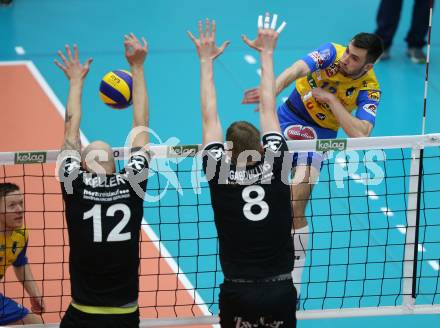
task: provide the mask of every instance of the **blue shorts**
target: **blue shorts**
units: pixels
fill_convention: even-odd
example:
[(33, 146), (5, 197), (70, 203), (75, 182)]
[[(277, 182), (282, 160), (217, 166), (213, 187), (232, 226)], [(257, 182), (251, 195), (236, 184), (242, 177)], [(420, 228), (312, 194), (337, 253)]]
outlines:
[[(333, 130), (324, 128), (307, 121), (296, 114), (288, 107), (287, 102), (278, 107), (278, 111), (277, 112), (282, 134), (286, 140), (302, 140), (325, 139), (331, 139), (336, 138), (337, 132)], [(310, 165), (320, 170), (322, 166), (322, 163), (325, 158), (324, 154), (319, 152), (302, 152), (293, 154), (293, 166), (302, 165)]]
[(22, 319), (29, 314), (29, 310), (21, 305), (10, 299), (6, 297), (0, 293), (0, 325), (4, 325), (9, 324)]

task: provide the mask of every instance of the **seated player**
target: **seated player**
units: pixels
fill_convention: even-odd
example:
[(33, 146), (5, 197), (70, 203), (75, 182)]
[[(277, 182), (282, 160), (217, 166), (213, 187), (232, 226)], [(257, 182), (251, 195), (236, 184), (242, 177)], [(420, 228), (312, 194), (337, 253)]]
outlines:
[(38, 324), (43, 322), (40, 316), (36, 315), (42, 313), (45, 309), (41, 294), (32, 274), (30, 266), (26, 254), (28, 242), (28, 234), (24, 226), (24, 212), (23, 195), (18, 186), (12, 183), (0, 183), (0, 279), (3, 279), (8, 267), (12, 264), (16, 276), (30, 297), (31, 307), (32, 313), (26, 308), (5, 296), (0, 293), (0, 325)]
[(80, 63), (76, 44), (72, 55), (70, 46), (66, 46), (66, 57), (59, 51), (63, 64), (56, 61), (57, 66), (65, 73), (70, 83), (65, 122), (65, 138), (61, 153), (58, 159), (59, 173), (65, 206), (70, 248), (70, 272), (72, 301), (61, 322), (60, 327), (79, 327), (84, 328), (109, 327), (130, 327), (139, 327), (138, 291), (139, 281), (139, 236), (143, 215), (143, 199), (146, 188), (148, 171), (148, 154), (145, 148), (148, 143), (147, 129), (149, 120), (148, 103), (143, 65), (147, 54), (147, 42), (142, 38), (143, 44), (132, 34), (125, 36), (125, 55), (133, 77), (133, 127), (139, 133), (134, 133), (132, 144), (132, 153), (125, 169), (116, 174), (114, 158), (110, 146), (101, 141), (93, 142), (82, 151), (80, 140), (81, 96), (84, 80), (89, 70), (91, 58), (84, 64)]
[(241, 121), (233, 123), (226, 131), (226, 141), (233, 147), (225, 153), (222, 129), (217, 111), (216, 94), (213, 78), (213, 62), (227, 47), (226, 41), (220, 48), (215, 45), (215, 22), (206, 21), (206, 30), (199, 21), (199, 39), (188, 33), (196, 47), (200, 61), (201, 73), (201, 99), (204, 155), (203, 160), (203, 167), (209, 182), (213, 211), (220, 244), (219, 254), (224, 277), (219, 296), (220, 323), (222, 327), (287, 327), (291, 328), (296, 326), (296, 294), (291, 275), (294, 263), (292, 238), (290, 233), (292, 222), (290, 195), (290, 188), (288, 183), (289, 169), (282, 170), (283, 157), (290, 162), (287, 145), (281, 134), (280, 127), (276, 113), (275, 82), (273, 67), (273, 54), (279, 33), (275, 30), (276, 18), (269, 27), (270, 16), (266, 13), (264, 27), (261, 23), (257, 38), (252, 41), (243, 36), (244, 43), (260, 52), (262, 71), (260, 89), (261, 94), (260, 115), (261, 134), (263, 146), (260, 141), (260, 131), (248, 122)]

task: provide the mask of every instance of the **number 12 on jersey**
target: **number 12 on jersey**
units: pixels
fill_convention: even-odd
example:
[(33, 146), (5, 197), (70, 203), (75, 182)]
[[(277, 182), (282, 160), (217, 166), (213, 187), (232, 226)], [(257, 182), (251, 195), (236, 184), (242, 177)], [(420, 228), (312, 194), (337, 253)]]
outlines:
[[(121, 232), (129, 222), (131, 214), (130, 208), (125, 204), (120, 203), (112, 205), (107, 209), (106, 214), (107, 217), (113, 217), (117, 211), (121, 211), (123, 214), (121, 221), (112, 229), (107, 238), (106, 242), (115, 242), (129, 240), (131, 239), (131, 233), (129, 232), (121, 233)], [(83, 218), (85, 220), (92, 218), (93, 220), (93, 237), (94, 242), (102, 242), (102, 204), (98, 204), (93, 206), (90, 210), (84, 213)]]

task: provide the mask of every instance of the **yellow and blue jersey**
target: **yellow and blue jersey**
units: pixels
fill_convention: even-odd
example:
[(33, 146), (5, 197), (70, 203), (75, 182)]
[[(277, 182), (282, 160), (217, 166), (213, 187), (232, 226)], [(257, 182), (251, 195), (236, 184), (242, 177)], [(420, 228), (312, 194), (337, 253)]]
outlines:
[(0, 277), (3, 277), (8, 267), (12, 265), (17, 267), (25, 265), (29, 262), (28, 261), (26, 254), (28, 239), (28, 234), (23, 225), (22, 227), (13, 231), (11, 235), (5, 236), (4, 234), (0, 235)]
[(381, 93), (379, 84), (372, 69), (357, 79), (344, 76), (339, 70), (339, 61), (346, 50), (346, 47), (332, 43), (326, 43), (314, 51), (303, 57), (302, 60), (307, 64), (311, 71), (308, 75), (297, 80), (295, 89), (289, 97), (289, 101), (300, 113), (304, 117), (311, 118), (315, 124), (320, 127), (336, 131), (340, 126), (327, 104), (319, 102), (312, 97), (304, 97), (315, 87), (319, 87), (332, 93), (335, 94), (345, 108), (350, 113), (357, 109), (355, 116), (361, 120), (365, 120), (374, 125), (377, 108), (379, 104)]
[[(26, 230), (23, 225), (21, 228), (15, 230), (9, 235), (0, 234), (0, 279), (2, 279), (8, 267), (11, 265), (18, 267), (26, 265), (28, 261), (26, 254), (28, 239), (28, 235)], [(0, 325), (6, 325), (24, 318), (29, 312), (29, 310), (16, 302), (0, 293)]]

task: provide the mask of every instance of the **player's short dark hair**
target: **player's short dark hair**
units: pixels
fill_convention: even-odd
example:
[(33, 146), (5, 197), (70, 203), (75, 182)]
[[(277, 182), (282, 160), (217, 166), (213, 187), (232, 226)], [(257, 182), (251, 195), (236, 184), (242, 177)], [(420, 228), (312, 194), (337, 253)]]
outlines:
[(381, 37), (375, 34), (362, 32), (354, 36), (352, 40), (352, 45), (358, 48), (367, 50), (367, 54), (366, 63), (375, 63), (377, 59), (381, 56), (384, 50), (383, 41)]
[(260, 138), (260, 132), (255, 126), (248, 122), (244, 121), (238, 121), (231, 124), (228, 128), (226, 134), (226, 140), (232, 143), (232, 158), (233, 162), (237, 161), (239, 155), (244, 151), (249, 150), (253, 150), (260, 151), (261, 147)]
[(0, 183), (0, 198), (1, 198), (7, 195), (12, 192), (20, 190), (19, 186), (13, 183)]

